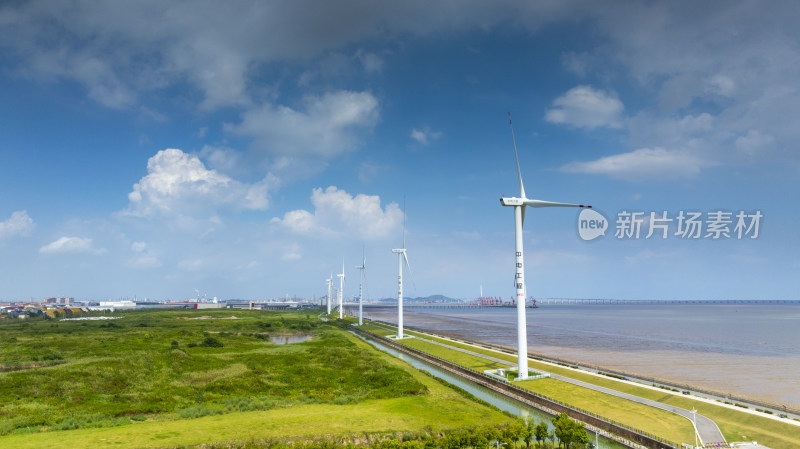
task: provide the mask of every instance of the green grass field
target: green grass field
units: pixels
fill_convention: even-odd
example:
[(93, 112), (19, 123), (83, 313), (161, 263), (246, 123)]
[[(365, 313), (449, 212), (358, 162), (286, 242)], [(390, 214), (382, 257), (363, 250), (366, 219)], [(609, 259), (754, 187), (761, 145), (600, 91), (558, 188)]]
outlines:
[[(337, 326), (336, 322), (326, 323), (304, 312), (273, 312), (234, 310), (136, 312), (118, 314), (124, 318), (111, 321), (8, 321), (0, 325), (0, 447), (96, 447), (112, 441), (116, 447), (170, 446), (261, 437), (334, 433), (346, 429), (356, 431), (416, 430), (428, 425), (447, 427), (508, 420), (503, 414), (472, 402), (394, 358), (380, 352)], [(268, 335), (313, 334), (311, 341), (284, 345), (272, 344)], [(454, 409), (460, 413), (440, 420), (441, 409)], [(344, 415), (348, 424), (340, 424)], [(301, 424), (305, 416), (310, 424)]]
[[(792, 449), (800, 447), (800, 427), (770, 419), (699, 401), (680, 395), (674, 395), (664, 391), (650, 389), (618, 381), (612, 378), (601, 377), (529, 359), (529, 368), (541, 370), (687, 409), (694, 407), (702, 414), (715, 421), (728, 441), (757, 441), (775, 449)], [(672, 414), (554, 380), (524, 382), (525, 387), (542, 394), (647, 431), (677, 441), (692, 441), (691, 426), (687, 431), (685, 419)], [(436, 345), (419, 342), (408, 345), (477, 370), (495, 368), (496, 363), (470, 355), (447, 350)], [(505, 360), (514, 365), (517, 358), (513, 355), (456, 342), (411, 331), (406, 333), (474, 352)], [(391, 334), (395, 332), (371, 325), (366, 330), (381, 335)], [(661, 428), (663, 433), (652, 431), (656, 427)], [(663, 418), (664, 413), (673, 418)], [(401, 341), (406, 344), (414, 339)]]
[[(519, 386), (606, 417), (618, 420), (632, 426), (674, 441), (694, 441), (692, 423), (680, 416), (609, 395), (573, 385), (554, 379), (541, 379), (539, 380), (519, 382)], [(473, 355), (447, 348), (415, 338), (400, 340), (402, 344), (479, 371), (509, 366)]]

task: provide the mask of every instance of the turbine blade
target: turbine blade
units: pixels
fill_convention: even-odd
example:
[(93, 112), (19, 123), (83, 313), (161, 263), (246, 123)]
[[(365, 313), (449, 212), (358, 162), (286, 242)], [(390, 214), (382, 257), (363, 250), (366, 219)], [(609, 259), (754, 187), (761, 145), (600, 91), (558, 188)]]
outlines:
[(508, 113), (510, 129), (511, 129), (512, 140), (517, 168), (520, 187), (520, 194), (521, 198), (526, 198), (524, 187), (521, 175), (521, 171), (518, 156), (513, 129), (513, 126), (511, 120), (510, 112)]
[(410, 266), (405, 250), (402, 254), (409, 273), (409, 278), (411, 281), (413, 287), (415, 291), (415, 284), (413, 278), (412, 272)]
[(524, 199), (524, 206), (529, 206), (534, 208), (551, 207), (570, 207), (591, 208), (590, 205), (577, 204), (567, 203), (554, 202), (531, 199)]
[(521, 205), (521, 224), (524, 228), (525, 214), (525, 206), (524, 203), (522, 207)]
[(405, 237), (406, 217), (406, 203), (405, 198), (404, 196), (403, 215), (403, 243), (402, 248), (405, 249)]

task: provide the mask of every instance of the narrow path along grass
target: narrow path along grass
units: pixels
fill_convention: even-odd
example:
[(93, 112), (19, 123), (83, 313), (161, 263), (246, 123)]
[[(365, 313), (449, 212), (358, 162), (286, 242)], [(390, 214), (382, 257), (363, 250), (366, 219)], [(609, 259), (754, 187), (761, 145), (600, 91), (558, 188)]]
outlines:
[[(529, 367), (593, 384), (690, 410), (694, 407), (701, 414), (715, 421), (728, 441), (750, 441), (755, 440), (775, 449), (794, 449), (800, 447), (800, 427), (756, 415), (677, 395), (575, 370), (549, 363), (529, 359)], [(645, 406), (645, 411), (626, 410), (628, 401), (616, 398), (608, 402), (605, 394), (550, 379), (546, 382), (536, 381), (525, 382), (526, 388), (562, 401), (637, 427), (643, 416), (647, 419), (659, 422), (658, 426), (668, 429), (672, 420), (663, 421), (657, 417), (663, 412), (673, 416), (686, 423), (684, 418)], [(448, 345), (508, 361), (509, 366), (516, 364), (516, 356), (507, 353), (414, 331), (406, 331), (406, 333)], [(440, 346), (428, 343), (432, 354), (461, 364), (479, 370), (495, 368), (490, 362), (474, 360), (475, 356), (452, 354), (452, 360)], [(376, 325), (370, 324), (368, 330), (380, 335), (393, 334), (392, 326), (381, 324)], [(655, 432), (648, 426), (642, 424), (641, 429), (679, 441), (693, 441), (690, 422), (689, 439), (681, 439)], [(428, 352), (421, 343), (413, 343), (416, 348)], [(617, 414), (612, 407), (620, 407), (621, 414)], [(415, 339), (399, 341), (404, 344)], [(482, 363), (487, 368), (480, 368)], [(603, 396), (593, 397), (598, 394)]]

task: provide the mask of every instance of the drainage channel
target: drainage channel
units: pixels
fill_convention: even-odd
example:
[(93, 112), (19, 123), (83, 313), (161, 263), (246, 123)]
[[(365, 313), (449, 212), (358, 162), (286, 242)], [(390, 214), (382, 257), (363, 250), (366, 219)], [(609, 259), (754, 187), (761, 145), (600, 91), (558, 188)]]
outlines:
[[(534, 408), (518, 402), (483, 386), (450, 373), (426, 362), (362, 336), (356, 333), (352, 333), (377, 348), (390, 354), (410, 364), (415, 368), (426, 372), (466, 391), (478, 398), (502, 410), (523, 418), (534, 419), (538, 422), (546, 422), (551, 432), (553, 433), (552, 416)], [(600, 436), (598, 443), (600, 449), (627, 449), (627, 447), (613, 440)], [(594, 443), (595, 435), (590, 432), (590, 440)]]

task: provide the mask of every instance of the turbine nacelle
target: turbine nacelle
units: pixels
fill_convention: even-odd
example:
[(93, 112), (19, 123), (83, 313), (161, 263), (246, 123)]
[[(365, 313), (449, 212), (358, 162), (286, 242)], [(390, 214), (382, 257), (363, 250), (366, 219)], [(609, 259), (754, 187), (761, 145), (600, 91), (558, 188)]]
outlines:
[(522, 198), (510, 197), (507, 198), (503, 197), (504, 198), (500, 198), (500, 203), (501, 201), (502, 206), (520, 206), (524, 205), (524, 201), (526, 201)]

